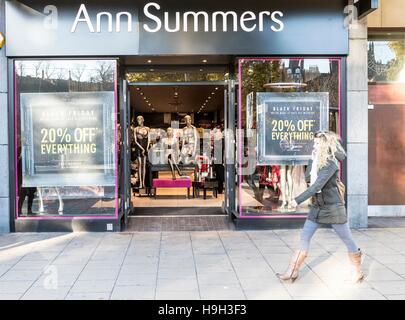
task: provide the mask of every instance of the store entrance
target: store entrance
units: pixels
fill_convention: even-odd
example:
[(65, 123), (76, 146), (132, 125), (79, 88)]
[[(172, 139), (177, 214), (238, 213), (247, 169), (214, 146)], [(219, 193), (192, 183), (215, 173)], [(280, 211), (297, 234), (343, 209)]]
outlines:
[(157, 83), (153, 85), (147, 84), (134, 84), (129, 86), (129, 117), (131, 125), (130, 134), (130, 181), (132, 210), (130, 216), (179, 216), (225, 215), (224, 206), (225, 171), (224, 160), (224, 144), (225, 100), (224, 87), (217, 84), (196, 83), (171, 83), (161, 84)]

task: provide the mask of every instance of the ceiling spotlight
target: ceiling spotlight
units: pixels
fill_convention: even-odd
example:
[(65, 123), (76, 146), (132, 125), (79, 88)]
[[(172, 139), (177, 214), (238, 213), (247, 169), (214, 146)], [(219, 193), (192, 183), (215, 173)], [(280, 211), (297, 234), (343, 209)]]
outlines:
[(139, 86), (138, 88), (136, 88), (137, 91), (141, 91), (140, 90)]
[(142, 92), (139, 94), (142, 96), (145, 94)]
[(147, 100), (147, 98), (145, 97), (142, 99)]
[(147, 63), (152, 63), (152, 60), (147, 60)]
[(208, 99), (211, 99), (211, 96), (209, 96)]
[(215, 92), (210, 93), (213, 95), (215, 95)]
[(153, 111), (155, 111), (155, 109), (153, 108), (150, 109)]
[(203, 72), (203, 69), (198, 70), (201, 72)]
[(151, 106), (151, 103), (147, 104), (150, 106)]
[(151, 72), (154, 72), (154, 69), (150, 69)]
[(204, 63), (206, 63), (209, 62), (205, 59), (201, 61)]
[(215, 90), (218, 90), (220, 88), (216, 87)]

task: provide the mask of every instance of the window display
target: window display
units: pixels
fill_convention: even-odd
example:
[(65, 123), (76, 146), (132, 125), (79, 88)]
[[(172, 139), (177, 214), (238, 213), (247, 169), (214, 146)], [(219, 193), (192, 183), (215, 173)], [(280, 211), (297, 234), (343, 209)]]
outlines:
[[(132, 176), (131, 175), (133, 215), (149, 215), (155, 212), (177, 215), (184, 208), (190, 208), (183, 212), (189, 214), (192, 207), (194, 213), (204, 214), (212, 209), (219, 213), (224, 200), (224, 190), (225, 168), (223, 160), (224, 146), (224, 105), (225, 93), (218, 84), (179, 86), (175, 84), (153, 85), (142, 84), (130, 84), (131, 119), (134, 124), (140, 118), (149, 131), (149, 145), (146, 158), (144, 189), (139, 188), (139, 174), (138, 167), (140, 162), (137, 156), (131, 158)], [(133, 149), (139, 149), (133, 141)], [(135, 132), (135, 126), (133, 125), (131, 131)]]
[(147, 159), (148, 155), (147, 155), (150, 145), (150, 129), (144, 125), (144, 120), (143, 116), (138, 116), (137, 119), (138, 126), (134, 130), (134, 140), (136, 148), (135, 147), (136, 153), (136, 158), (138, 161), (138, 171), (139, 185), (139, 189), (145, 189), (146, 165)]
[(116, 99), (116, 60), (22, 60), (15, 62), (16, 97), (16, 158), (18, 195), (18, 217), (41, 216), (62, 216), (67, 217), (76, 216), (116, 216), (118, 208), (117, 146), (116, 141), (117, 134)]
[(165, 158), (171, 169), (172, 175), (173, 180), (176, 180), (175, 169), (176, 169), (180, 177), (184, 175), (183, 174), (179, 168), (178, 166), (179, 154), (179, 144), (178, 140), (174, 136), (173, 131), (173, 127), (172, 129), (171, 127), (167, 129), (167, 138), (163, 138), (163, 145), (165, 152)]
[(296, 208), (290, 205), (294, 197), (307, 189), (305, 178), (306, 166), (311, 158), (313, 138), (316, 131), (339, 130), (340, 90), (340, 59), (306, 59), (248, 58), (239, 60), (239, 81), (238, 144), (238, 167), (239, 171), (238, 194), (239, 213), (241, 217), (253, 217), (268, 216), (273, 217), (304, 216), (308, 211), (309, 200)]
[(185, 118), (186, 122), (186, 127), (183, 128), (182, 140), (181, 159), (181, 163), (186, 164), (195, 163), (195, 158), (199, 151), (199, 135), (196, 127), (193, 126), (191, 116), (187, 115)]
[[(405, 32), (398, 32), (382, 33), (369, 33), (368, 54), (368, 93), (369, 97), (368, 124), (369, 133), (368, 138), (368, 200), (370, 206), (405, 206), (405, 171), (403, 163), (404, 156), (405, 136), (403, 128), (403, 120), (405, 116)], [(387, 213), (386, 207), (383, 212)]]
[(311, 142), (316, 132), (327, 130), (328, 126), (329, 93), (313, 93), (302, 92), (298, 93), (256, 93), (257, 101), (257, 144), (258, 157), (257, 161), (259, 165), (266, 164), (293, 164), (306, 163), (311, 157), (312, 147)]

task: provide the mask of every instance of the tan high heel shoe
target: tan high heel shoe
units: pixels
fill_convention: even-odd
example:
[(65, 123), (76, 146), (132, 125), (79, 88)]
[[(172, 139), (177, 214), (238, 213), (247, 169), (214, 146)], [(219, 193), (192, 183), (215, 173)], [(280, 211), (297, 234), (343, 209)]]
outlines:
[(308, 254), (307, 251), (304, 251), (300, 250), (295, 252), (289, 264), (289, 266), (287, 270), (284, 274), (277, 274), (278, 278), (283, 281), (289, 281), (293, 282), (298, 278), (299, 274), (299, 269), (303, 263)]
[(361, 269), (362, 257), (362, 253), (360, 249), (358, 249), (358, 252), (354, 253), (348, 253), (350, 263), (352, 266), (354, 270), (353, 269), (352, 281), (355, 283), (359, 283), (363, 281), (365, 276)]

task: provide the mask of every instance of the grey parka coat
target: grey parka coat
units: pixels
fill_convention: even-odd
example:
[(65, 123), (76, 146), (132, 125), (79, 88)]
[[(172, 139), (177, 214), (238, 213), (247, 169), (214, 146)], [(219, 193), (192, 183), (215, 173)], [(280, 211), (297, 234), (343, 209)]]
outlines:
[[(310, 211), (308, 215), (308, 219), (314, 222), (322, 224), (343, 224), (347, 222), (347, 215), (345, 206), (339, 194), (337, 186), (337, 181), (339, 173), (338, 163), (330, 158), (325, 167), (321, 168), (318, 172), (317, 178), (314, 184), (310, 186), (307, 190), (294, 199), (299, 204), (312, 197), (313, 203), (310, 207)], [(306, 181), (310, 183), (310, 175), (312, 164), (311, 160), (305, 172)], [(336, 159), (340, 161), (344, 160), (345, 156), (343, 152), (336, 152), (335, 155)], [(318, 191), (322, 191), (319, 194)]]

